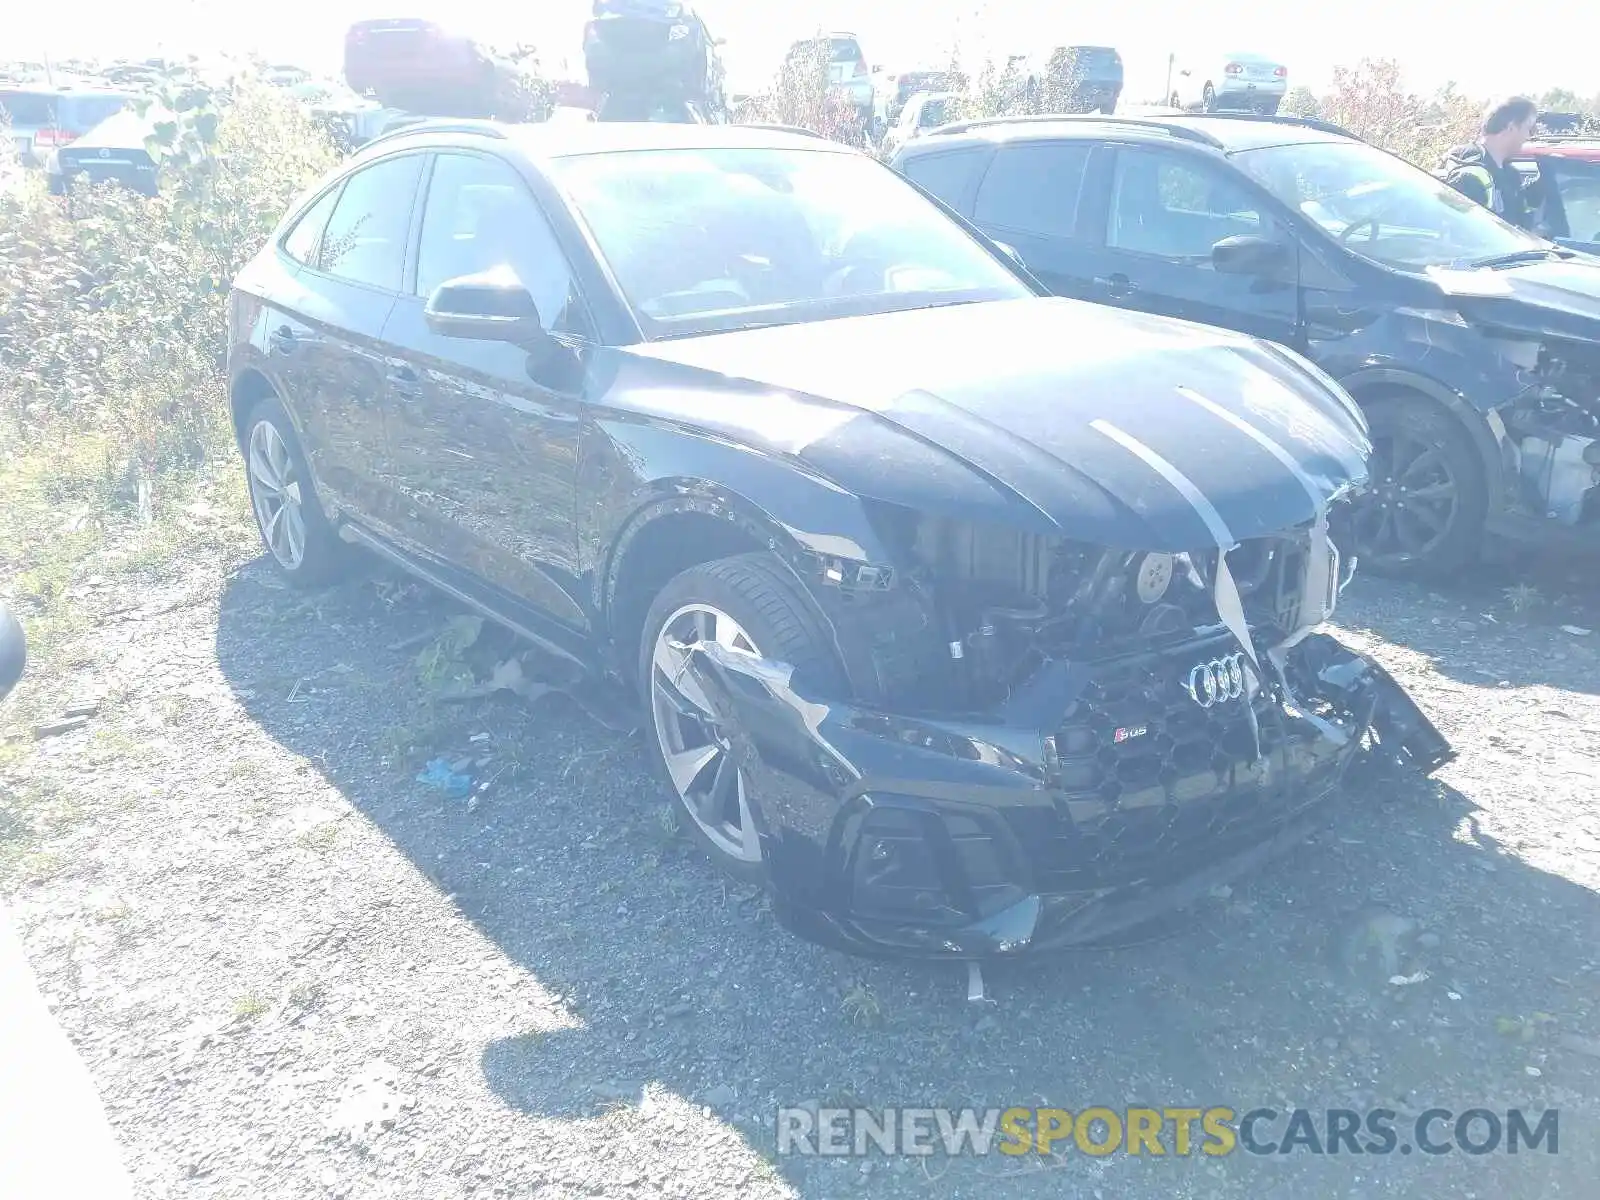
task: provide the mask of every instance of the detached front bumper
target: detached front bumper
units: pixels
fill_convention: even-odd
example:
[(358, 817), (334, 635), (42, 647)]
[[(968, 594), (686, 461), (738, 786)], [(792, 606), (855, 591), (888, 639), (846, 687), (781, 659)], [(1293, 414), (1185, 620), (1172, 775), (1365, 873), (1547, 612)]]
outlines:
[(1285, 678), (1296, 681), (1289, 697), (1277, 688), (1203, 709), (1185, 689), (1183, 672), (1227, 653), (1233, 643), (1212, 637), (1154, 655), (1102, 664), (1048, 663), (997, 712), (969, 722), (877, 712), (812, 694), (786, 665), (710, 647), (695, 651), (692, 668), (746, 771), (779, 914), (786, 925), (806, 937), (858, 953), (985, 958), (1095, 943), (1178, 909), (1301, 840), (1332, 812), (1346, 772), (1356, 760), (1381, 754), (1429, 772), (1455, 757), (1445, 740), (1383, 668), (1325, 636), (1313, 634), (1292, 651)]

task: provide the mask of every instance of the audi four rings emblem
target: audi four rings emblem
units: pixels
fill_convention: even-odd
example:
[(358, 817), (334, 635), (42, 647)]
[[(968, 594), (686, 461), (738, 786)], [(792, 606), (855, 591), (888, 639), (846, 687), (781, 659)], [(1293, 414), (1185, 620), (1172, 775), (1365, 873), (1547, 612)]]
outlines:
[(1184, 683), (1184, 688), (1192, 700), (1202, 708), (1209, 708), (1218, 703), (1239, 699), (1245, 691), (1245, 672), (1242, 653), (1233, 653), (1220, 658), (1196, 664), (1190, 671)]

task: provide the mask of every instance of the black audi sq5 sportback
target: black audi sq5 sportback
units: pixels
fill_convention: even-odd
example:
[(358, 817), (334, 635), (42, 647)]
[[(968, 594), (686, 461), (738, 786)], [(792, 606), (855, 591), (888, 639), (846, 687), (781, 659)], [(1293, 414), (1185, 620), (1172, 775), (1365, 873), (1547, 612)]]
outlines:
[(331, 580), (363, 546), (600, 678), (635, 689), (660, 777), (700, 845), (727, 873), (766, 885), (791, 929), (856, 951), (975, 956), (1087, 943), (1175, 908), (1294, 841), (1334, 810), (1348, 772), (1383, 758), (1430, 771), (1451, 757), (1449, 746), (1383, 669), (1320, 630), (1353, 566), (1329, 519), (1364, 475), (1368, 429), (1346, 392), (1292, 351), (1237, 333), (1047, 295), (1007, 252), (867, 155), (795, 131), (733, 126), (586, 124), (514, 127), (434, 120), (376, 139), (303, 198), (237, 280), (231, 303), (231, 407), (267, 554), (291, 581)]

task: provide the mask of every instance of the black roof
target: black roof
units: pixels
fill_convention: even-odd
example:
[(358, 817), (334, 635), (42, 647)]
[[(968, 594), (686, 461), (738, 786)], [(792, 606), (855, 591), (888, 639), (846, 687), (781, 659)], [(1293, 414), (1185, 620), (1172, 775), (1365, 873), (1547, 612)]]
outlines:
[(1355, 136), (1333, 124), (1310, 118), (1256, 114), (1177, 114), (1156, 116), (1050, 115), (1002, 118), (958, 123), (937, 129), (905, 146), (907, 155), (932, 153), (954, 141), (968, 142), (1022, 139), (1034, 140), (1128, 138), (1188, 141), (1225, 153), (1275, 145), (1346, 140)]
[(386, 132), (362, 146), (362, 155), (412, 139), (434, 145), (459, 144), (464, 140), (484, 139), (507, 144), (535, 159), (546, 159), (625, 151), (677, 149), (787, 149), (852, 153), (860, 152), (805, 131), (769, 125), (736, 125), (665, 123), (587, 122), (546, 122), (515, 124), (481, 120), (430, 119), (407, 123)]

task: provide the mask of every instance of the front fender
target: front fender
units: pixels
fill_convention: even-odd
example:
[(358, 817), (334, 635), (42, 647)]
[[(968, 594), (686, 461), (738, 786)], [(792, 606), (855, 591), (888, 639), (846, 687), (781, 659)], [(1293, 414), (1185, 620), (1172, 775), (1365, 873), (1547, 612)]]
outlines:
[(1444, 381), (1401, 367), (1383, 366), (1364, 368), (1341, 378), (1340, 382), (1360, 403), (1365, 396), (1398, 390), (1414, 392), (1428, 399), (1454, 416), (1468, 433), (1481, 461), (1488, 486), (1491, 513), (1503, 509), (1505, 504), (1505, 464), (1501, 440), (1503, 427), (1493, 409), (1476, 404), (1464, 392)]
[(892, 564), (892, 552), (870, 520), (863, 499), (791, 459), (663, 424), (599, 421), (595, 446), (584, 454), (583, 472), (596, 501), (588, 510), (583, 535), (587, 571), (594, 573), (597, 608), (608, 610), (615, 569), (632, 537), (653, 519), (667, 512), (697, 511), (725, 518), (761, 539), (777, 539), (780, 549), (859, 563)]

